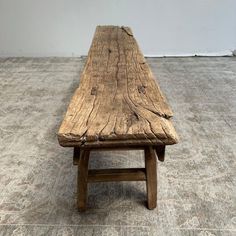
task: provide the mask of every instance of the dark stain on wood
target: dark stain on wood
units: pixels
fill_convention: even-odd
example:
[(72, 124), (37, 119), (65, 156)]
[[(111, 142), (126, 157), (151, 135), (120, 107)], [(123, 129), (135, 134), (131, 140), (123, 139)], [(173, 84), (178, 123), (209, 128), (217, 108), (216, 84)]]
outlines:
[(97, 88), (96, 87), (92, 87), (91, 91), (91, 95), (97, 95)]

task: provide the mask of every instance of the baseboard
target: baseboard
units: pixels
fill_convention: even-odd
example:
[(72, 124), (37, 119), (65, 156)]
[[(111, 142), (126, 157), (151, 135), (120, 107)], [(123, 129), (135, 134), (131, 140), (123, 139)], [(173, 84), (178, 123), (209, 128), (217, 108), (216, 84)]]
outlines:
[(187, 54), (144, 54), (145, 57), (161, 57), (159, 58), (164, 57), (225, 57), (236, 56), (236, 50), (232, 51), (217, 52), (211, 53), (201, 53), (191, 54), (193, 53)]

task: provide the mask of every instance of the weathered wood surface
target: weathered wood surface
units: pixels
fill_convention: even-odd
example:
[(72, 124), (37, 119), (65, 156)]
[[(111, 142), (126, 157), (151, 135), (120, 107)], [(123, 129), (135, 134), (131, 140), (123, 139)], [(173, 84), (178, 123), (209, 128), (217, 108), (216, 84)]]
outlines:
[(63, 146), (84, 146), (94, 147), (99, 146), (134, 145), (165, 145), (177, 143), (178, 138), (174, 128), (170, 120), (172, 113), (156, 81), (139, 48), (130, 28), (126, 27), (110, 26), (97, 26), (95, 34), (81, 78), (79, 87), (75, 92), (59, 131), (58, 135), (59, 143)]

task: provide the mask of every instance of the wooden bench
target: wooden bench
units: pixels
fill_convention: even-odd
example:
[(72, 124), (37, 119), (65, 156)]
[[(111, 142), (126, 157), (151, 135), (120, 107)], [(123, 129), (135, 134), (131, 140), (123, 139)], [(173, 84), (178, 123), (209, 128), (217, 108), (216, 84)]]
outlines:
[[(157, 186), (156, 153), (159, 161), (164, 161), (165, 146), (177, 143), (178, 138), (174, 128), (170, 120), (172, 113), (156, 81), (139, 48), (130, 28), (126, 27), (110, 26), (98, 26), (96, 30), (83, 72), (81, 76), (79, 88), (76, 91), (70, 103), (67, 111), (58, 133), (58, 139), (61, 146), (68, 147), (74, 147), (74, 164), (78, 164), (78, 208), (81, 212), (86, 209), (87, 193), (87, 184), (92, 182), (109, 181), (146, 181), (147, 191), (148, 208), (153, 210), (156, 206), (157, 196)], [(145, 168), (119, 169), (88, 170), (89, 156), (91, 150), (110, 150), (113, 149), (143, 149), (145, 154)]]

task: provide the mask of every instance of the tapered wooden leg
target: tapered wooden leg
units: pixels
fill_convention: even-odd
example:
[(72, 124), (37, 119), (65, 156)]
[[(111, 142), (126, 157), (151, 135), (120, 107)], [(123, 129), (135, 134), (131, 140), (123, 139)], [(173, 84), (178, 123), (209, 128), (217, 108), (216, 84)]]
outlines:
[(74, 147), (73, 160), (73, 165), (79, 165), (80, 153), (80, 148), (76, 147)]
[(165, 146), (158, 146), (157, 148), (156, 146), (156, 150), (157, 156), (159, 161), (164, 162), (165, 156)]
[(80, 211), (84, 211), (86, 210), (87, 196), (88, 175), (88, 171), (89, 157), (90, 151), (86, 150), (82, 150), (80, 153), (80, 159), (78, 169), (78, 210)]
[(147, 180), (146, 181), (147, 191), (148, 209), (152, 209), (156, 208), (157, 202), (157, 165), (155, 153), (153, 147), (149, 147), (145, 148), (145, 160), (146, 176)]

